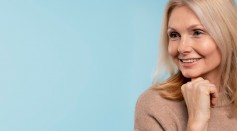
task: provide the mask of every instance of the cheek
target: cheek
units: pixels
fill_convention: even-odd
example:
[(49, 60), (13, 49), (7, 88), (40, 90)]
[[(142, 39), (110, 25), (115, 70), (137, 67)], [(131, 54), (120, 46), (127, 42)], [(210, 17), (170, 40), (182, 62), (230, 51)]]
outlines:
[(220, 53), (217, 46), (216, 45), (214, 41), (210, 40), (209, 41), (201, 42), (200, 43), (202, 44), (199, 44), (199, 47), (197, 47), (201, 55), (206, 56), (211, 56), (220, 57), (217, 55), (220, 55)]
[(175, 44), (169, 44), (168, 47), (168, 53), (173, 57), (175, 57), (178, 53), (177, 47), (178, 48)]

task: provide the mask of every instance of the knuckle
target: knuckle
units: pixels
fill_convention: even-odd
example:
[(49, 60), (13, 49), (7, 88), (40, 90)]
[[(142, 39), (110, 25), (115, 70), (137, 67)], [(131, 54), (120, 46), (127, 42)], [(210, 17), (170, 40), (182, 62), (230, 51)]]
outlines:
[(182, 85), (181, 87), (181, 91), (184, 92), (185, 90), (185, 86), (187, 85)]
[(187, 82), (186, 84), (188, 87), (192, 85), (192, 83), (191, 82)]
[(199, 89), (200, 92), (204, 93), (205, 92), (206, 93), (207, 92), (207, 88), (203, 86), (202, 85)]

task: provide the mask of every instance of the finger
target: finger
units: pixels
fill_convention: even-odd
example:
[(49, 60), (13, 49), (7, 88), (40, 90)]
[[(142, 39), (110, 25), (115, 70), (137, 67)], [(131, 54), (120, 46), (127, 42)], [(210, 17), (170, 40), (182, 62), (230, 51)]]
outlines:
[(211, 103), (210, 101), (211, 104), (211, 107), (214, 108), (217, 104), (218, 98), (214, 97), (213, 96), (211, 93), (210, 98)]
[(218, 97), (219, 97), (218, 92), (216, 88), (212, 86), (212, 87), (209, 88), (210, 94), (211, 107), (215, 107), (217, 103)]
[(193, 82), (197, 82), (198, 81), (205, 80), (201, 77), (194, 77), (196, 78), (191, 78), (192, 83)]
[(209, 91), (211, 95), (212, 93), (213, 98), (218, 98), (218, 92), (216, 87), (214, 86), (210, 86)]
[[(193, 87), (200, 87), (198, 88), (202, 87), (205, 87), (214, 86), (216, 85), (212, 84), (207, 80), (199, 79), (200, 80), (196, 80), (192, 82), (191, 82)], [(209, 90), (207, 89), (209, 88), (204, 88), (207, 92), (208, 90), (207, 94), (208, 93), (209, 96)]]

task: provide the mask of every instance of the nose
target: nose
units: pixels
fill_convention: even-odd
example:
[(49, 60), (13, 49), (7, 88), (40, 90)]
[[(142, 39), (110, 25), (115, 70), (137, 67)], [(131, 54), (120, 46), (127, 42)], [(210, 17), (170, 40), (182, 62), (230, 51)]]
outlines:
[(192, 48), (190, 39), (186, 37), (181, 37), (181, 38), (178, 48), (178, 52), (182, 54), (187, 54), (191, 52), (192, 52)]

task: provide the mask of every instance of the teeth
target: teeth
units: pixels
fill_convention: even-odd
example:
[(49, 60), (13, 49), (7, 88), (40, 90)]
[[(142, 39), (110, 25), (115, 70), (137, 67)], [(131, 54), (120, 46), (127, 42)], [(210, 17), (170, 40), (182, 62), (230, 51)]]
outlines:
[(181, 60), (182, 62), (187, 63), (192, 63), (198, 61), (200, 59), (194, 58), (196, 59), (191, 59)]

